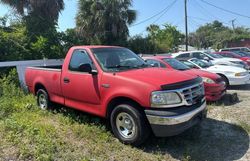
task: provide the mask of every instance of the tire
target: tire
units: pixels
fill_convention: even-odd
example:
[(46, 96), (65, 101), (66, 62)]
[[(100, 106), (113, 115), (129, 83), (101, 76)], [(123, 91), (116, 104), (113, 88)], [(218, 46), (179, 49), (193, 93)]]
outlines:
[(222, 79), (225, 83), (226, 88), (228, 88), (230, 84), (229, 85), (229, 81), (226, 76), (222, 75), (220, 75)]
[(144, 114), (136, 109), (135, 105), (125, 104), (120, 104), (115, 107), (111, 114), (110, 121), (111, 127), (114, 134), (122, 143), (126, 144), (130, 144), (135, 146), (139, 146), (140, 144), (144, 143), (149, 136), (150, 132), (150, 128)]
[(49, 101), (49, 97), (47, 91), (43, 89), (39, 89), (37, 92), (37, 103), (39, 107), (43, 110), (45, 110), (49, 109), (49, 108), (51, 104), (50, 99)]

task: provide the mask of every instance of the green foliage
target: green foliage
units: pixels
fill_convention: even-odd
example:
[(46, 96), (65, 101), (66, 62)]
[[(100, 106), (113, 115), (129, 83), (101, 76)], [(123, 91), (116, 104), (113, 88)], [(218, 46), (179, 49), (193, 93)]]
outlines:
[(152, 43), (154, 43), (157, 47), (158, 52), (170, 52), (176, 50), (179, 44), (180, 45), (182, 40), (184, 37), (184, 36), (181, 32), (177, 30), (176, 26), (173, 26), (169, 24), (165, 24), (164, 26), (163, 24), (163, 29), (156, 25), (150, 25), (147, 29), (147, 30), (149, 33), (149, 37)]
[(157, 52), (157, 48), (155, 44), (152, 43), (152, 41), (150, 41), (149, 37), (143, 37), (139, 35), (137, 35), (132, 37), (128, 40), (127, 45), (127, 47), (131, 49), (133, 51), (138, 54), (140, 53), (145, 54), (155, 54), (153, 53)]
[(198, 48), (205, 48), (211, 47), (215, 49), (219, 49), (222, 48), (227, 47), (227, 44), (232, 41), (238, 41), (245, 38), (250, 38), (250, 32), (248, 28), (240, 27), (235, 28), (235, 30), (232, 29), (223, 25), (222, 23), (218, 21), (214, 21), (214, 22), (206, 24), (206, 25), (200, 27), (195, 31), (197, 32), (191, 33), (189, 35), (189, 43), (193, 46), (194, 46)]
[(92, 0), (79, 0), (79, 7), (76, 19), (76, 24), (79, 35), (83, 38), (87, 40), (88, 44), (95, 44), (120, 45), (125, 43), (129, 34), (128, 25), (132, 24), (136, 18), (136, 11), (129, 9), (132, 5), (132, 1), (130, 0), (121, 1), (117, 0), (102, 0), (98, 1)]

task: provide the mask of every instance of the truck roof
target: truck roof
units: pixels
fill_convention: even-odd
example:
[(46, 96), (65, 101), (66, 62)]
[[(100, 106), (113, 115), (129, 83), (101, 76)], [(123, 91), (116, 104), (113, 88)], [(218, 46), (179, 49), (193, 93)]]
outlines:
[(124, 47), (117, 46), (113, 46), (99, 45), (83, 45), (81, 46), (74, 46), (71, 48), (76, 49), (77, 47), (77, 49), (81, 48), (85, 48), (86, 50), (86, 48), (90, 49), (97, 48), (122, 48)]

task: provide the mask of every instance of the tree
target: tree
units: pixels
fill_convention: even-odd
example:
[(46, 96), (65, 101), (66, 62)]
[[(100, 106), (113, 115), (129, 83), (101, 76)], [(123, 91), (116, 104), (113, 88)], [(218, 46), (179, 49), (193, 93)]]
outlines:
[(79, 0), (79, 10), (77, 14), (76, 21), (77, 30), (79, 34), (82, 38), (86, 38), (89, 44), (122, 44), (126, 41), (129, 34), (128, 26), (134, 22), (136, 18), (136, 12), (130, 9), (132, 1), (130, 0), (98, 0), (100, 1), (92, 0)]
[(236, 27), (234, 30), (228, 27), (223, 25), (220, 21), (215, 21), (211, 23), (208, 23), (198, 28), (194, 33), (190, 33), (189, 36), (189, 43), (194, 46), (198, 48), (205, 48), (211, 47), (215, 49), (219, 49), (222, 48), (227, 47), (228, 42), (234, 41), (238, 41), (245, 38), (250, 38), (250, 32), (248, 28), (242, 27)]
[(40, 36), (44, 36), (48, 37), (50, 35), (50, 31), (56, 29), (57, 22), (58, 20), (59, 14), (64, 8), (64, 4), (63, 0), (0, 0), (1, 2), (10, 6), (14, 9), (21, 15), (22, 15), (27, 27), (27, 31), (31, 36), (35, 37), (36, 35)]
[(130, 38), (129, 39), (126, 46), (133, 51), (138, 54), (154, 54), (154, 53), (156, 50), (156, 45), (150, 41), (149, 37), (143, 37), (140, 35), (136, 35)]
[(149, 35), (148, 35), (150, 39), (157, 47), (156, 52), (167, 52), (174, 51), (180, 44), (184, 36), (181, 32), (177, 30), (176, 26), (173, 26), (169, 24), (164, 24), (162, 30), (159, 26), (155, 25), (150, 25), (147, 29), (147, 30), (149, 33)]

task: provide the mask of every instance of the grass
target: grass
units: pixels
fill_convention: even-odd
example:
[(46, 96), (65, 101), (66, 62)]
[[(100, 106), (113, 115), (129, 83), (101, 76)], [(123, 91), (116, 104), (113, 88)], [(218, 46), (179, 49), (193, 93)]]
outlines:
[(246, 155), (249, 148), (249, 124), (243, 121), (236, 124), (232, 124), (224, 121), (216, 119), (214, 113), (221, 112), (224, 107), (209, 106), (209, 119), (203, 122), (201, 126), (197, 126), (178, 136), (165, 138), (157, 138), (151, 137), (148, 142), (141, 147), (137, 148), (121, 144), (111, 133), (105, 126), (104, 121), (99, 118), (77, 111), (63, 107), (59, 107), (54, 110), (48, 111), (40, 111), (36, 105), (35, 97), (27, 95), (20, 91), (13, 85), (9, 85), (2, 84), (2, 89), (0, 99), (0, 160), (39, 160), (43, 161), (58, 160), (115, 160), (160, 160), (158, 161), (167, 160), (236, 160), (241, 158)]

